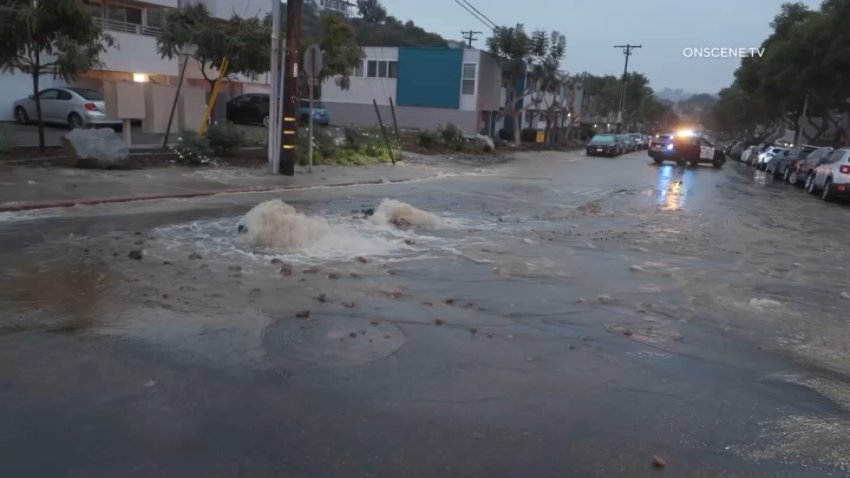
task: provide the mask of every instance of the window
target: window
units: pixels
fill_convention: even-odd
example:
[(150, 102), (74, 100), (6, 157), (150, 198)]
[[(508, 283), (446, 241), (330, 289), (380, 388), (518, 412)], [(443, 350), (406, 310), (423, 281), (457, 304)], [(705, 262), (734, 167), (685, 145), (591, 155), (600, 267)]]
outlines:
[(364, 75), (364, 64), (362, 61), (354, 68), (352, 76), (357, 77), (363, 77)]
[(87, 100), (94, 101), (104, 101), (104, 96), (102, 91), (90, 89), (82, 88), (73, 88), (67, 88)]
[(462, 76), (462, 95), (474, 95), (475, 93), (476, 69), (477, 65), (473, 63), (467, 63), (463, 65)]
[(63, 100), (67, 101), (72, 99), (72, 95), (69, 92), (61, 90), (57, 90), (57, 99), (59, 100)]
[(829, 163), (834, 163), (840, 161), (843, 157), (845, 153), (845, 152), (841, 150), (838, 150), (832, 153), (832, 154), (826, 162)]
[(163, 28), (165, 21), (165, 13), (164, 9), (158, 8), (147, 8), (146, 11), (146, 25), (152, 27)]
[(397, 61), (381, 60), (369, 60), (367, 63), (367, 77), (374, 78), (397, 78), (398, 70), (398, 65)]
[(40, 100), (53, 100), (58, 99), (58, 95), (59, 91), (54, 89), (43, 90), (39, 95)]
[(142, 24), (142, 11), (140, 8), (136, 8), (119, 5), (107, 4), (107, 16), (108, 20), (133, 24), (140, 25)]

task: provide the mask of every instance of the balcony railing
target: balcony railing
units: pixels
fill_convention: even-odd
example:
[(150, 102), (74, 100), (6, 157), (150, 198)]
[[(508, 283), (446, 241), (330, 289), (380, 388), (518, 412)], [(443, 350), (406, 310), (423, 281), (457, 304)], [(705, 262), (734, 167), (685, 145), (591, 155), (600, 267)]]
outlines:
[(156, 36), (160, 34), (162, 30), (161, 28), (152, 26), (136, 24), (96, 17), (94, 19), (99, 26), (104, 29), (102, 30), (137, 34), (148, 36)]

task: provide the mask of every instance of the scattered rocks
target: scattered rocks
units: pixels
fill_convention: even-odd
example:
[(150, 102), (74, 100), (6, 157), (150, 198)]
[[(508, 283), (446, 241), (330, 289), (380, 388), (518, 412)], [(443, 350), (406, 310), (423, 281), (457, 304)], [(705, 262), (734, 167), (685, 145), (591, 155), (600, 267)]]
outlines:
[(305, 310), (296, 313), (294, 317), (302, 319), (310, 318), (311, 314), (311, 310)]
[(576, 349), (575, 345), (570, 345), (569, 347), (569, 351), (570, 350), (572, 351)]
[(434, 320), (435, 325), (437, 326), (441, 326), (445, 325), (445, 321), (442, 319), (437, 318), (437, 319)]
[(328, 301), (327, 297), (325, 293), (323, 293), (321, 294), (315, 298), (316, 301), (320, 303), (327, 303)]
[(429, 301), (424, 301), (423, 303), (422, 301), (422, 305), (428, 307), (433, 307), (433, 303)]
[(475, 334), (477, 334), (478, 330), (476, 327), (470, 327), (469, 330), (470, 333), (474, 335)]
[(850, 300), (850, 292), (842, 292), (840, 295), (841, 298), (846, 300)]
[(173, 265), (173, 263), (172, 262), (167, 260), (163, 260), (162, 263), (164, 265)]
[(290, 276), (293, 274), (293, 270), (292, 266), (288, 265), (283, 265), (280, 270), (280, 273), (285, 276)]
[(349, 275), (349, 277), (356, 279), (360, 278), (360, 277), (357, 273), (353, 272), (352, 271)]
[(415, 241), (411, 239), (406, 239), (405, 241), (404, 239), (404, 243), (409, 246), (412, 246), (417, 244), (416, 241)]
[(576, 300), (576, 303), (581, 304), (586, 304), (588, 303), (587, 299), (583, 298), (580, 298)]
[(356, 256), (356, 261), (357, 261), (363, 264), (368, 263), (368, 259), (362, 256), (358, 256), (357, 258)]
[(455, 303), (455, 299), (446, 299), (445, 302), (446, 305), (454, 305)]
[(242, 271), (242, 267), (240, 266), (230, 266), (229, 265), (228, 270), (236, 272), (238, 272)]
[(613, 302), (613, 300), (610, 296), (606, 295), (601, 295), (597, 297), (597, 302), (598, 302), (602, 304), (608, 304), (612, 302)]
[(193, 252), (188, 255), (188, 259), (191, 260), (202, 260), (203, 258), (204, 257), (200, 254), (196, 252)]
[(134, 260), (138, 261), (142, 260), (143, 256), (143, 254), (142, 250), (131, 250), (128, 254), (128, 258)]
[(376, 326), (380, 325), (380, 322), (376, 320), (374, 320), (370, 322), (371, 325)]
[(347, 335), (352, 338), (356, 338), (357, 336), (358, 335), (354, 332), (352, 332)]
[(653, 455), (652, 459), (652, 463), (655, 468), (663, 468), (667, 466), (667, 462), (662, 458), (657, 455)]
[(343, 307), (350, 309), (357, 307), (355, 306), (357, 305), (353, 302), (347, 301), (342, 303)]
[(314, 266), (315, 267), (311, 267), (304, 270), (302, 272), (306, 274), (316, 274), (319, 272), (319, 268)]
[(337, 280), (341, 277), (339, 273), (331, 273), (329, 274), (328, 275), (328, 279), (333, 280)]
[(269, 262), (274, 265), (278, 265), (283, 263), (283, 260), (282, 260), (278, 258), (274, 258)]

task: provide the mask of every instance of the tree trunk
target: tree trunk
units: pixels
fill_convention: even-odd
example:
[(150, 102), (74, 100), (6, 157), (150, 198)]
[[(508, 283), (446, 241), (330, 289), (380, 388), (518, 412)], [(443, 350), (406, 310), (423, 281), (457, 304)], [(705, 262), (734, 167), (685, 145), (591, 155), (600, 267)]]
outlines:
[(40, 56), (38, 52), (36, 52), (32, 71), (33, 91), (35, 101), (38, 132), (39, 150), (43, 153), (46, 149), (46, 145), (44, 131), (44, 127), (41, 104), (39, 93), (40, 65)]
[(518, 147), (521, 143), (521, 129), (522, 131), (521, 117), (522, 111), (512, 111), (511, 115), (514, 125), (514, 142)]
[(850, 110), (845, 110), (843, 114), (842, 128), (843, 134), (843, 140), (844, 146), (850, 146)]

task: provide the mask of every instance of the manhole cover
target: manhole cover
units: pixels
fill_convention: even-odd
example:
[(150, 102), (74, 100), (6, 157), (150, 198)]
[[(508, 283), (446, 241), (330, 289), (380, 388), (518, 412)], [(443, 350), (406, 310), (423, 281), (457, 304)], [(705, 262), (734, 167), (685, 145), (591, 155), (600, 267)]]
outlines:
[(263, 333), (263, 345), (269, 359), (294, 360), (325, 365), (354, 365), (372, 362), (390, 355), (400, 348), (404, 341), (404, 335), (396, 326), (386, 321), (344, 317), (316, 317), (309, 319), (285, 319), (268, 326)]

